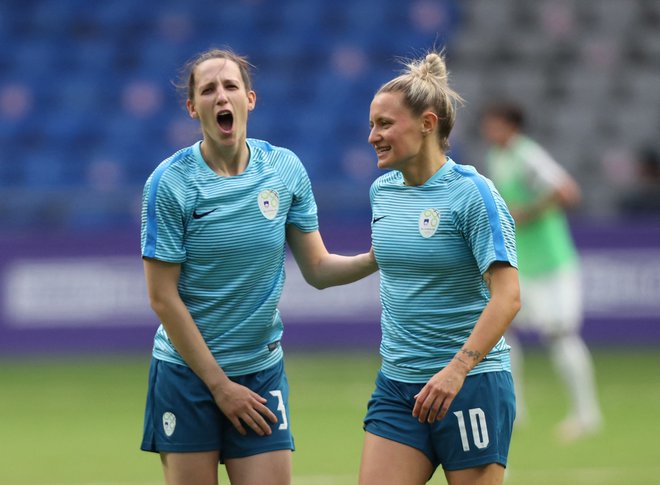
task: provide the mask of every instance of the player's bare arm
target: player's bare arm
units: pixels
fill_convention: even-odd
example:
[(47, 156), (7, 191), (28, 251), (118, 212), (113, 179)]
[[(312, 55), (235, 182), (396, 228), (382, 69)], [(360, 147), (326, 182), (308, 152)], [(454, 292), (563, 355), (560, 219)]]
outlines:
[(311, 285), (319, 289), (351, 283), (363, 278), (375, 272), (378, 268), (372, 250), (353, 256), (344, 256), (328, 253), (319, 231), (305, 232), (290, 224), (287, 228), (287, 242), (306, 281)]
[(491, 298), (481, 315), (472, 333), (464, 345), (448, 365), (435, 375), (431, 379), (415, 398), (416, 402), (412, 414), (421, 422), (425, 421), (431, 423), (441, 419), (445, 416), (454, 398), (458, 393), (470, 371), (475, 367), (500, 339), (520, 308), (520, 296), (517, 270), (507, 263), (496, 262), (491, 265), (487, 272)]
[(472, 370), (500, 339), (503, 335), (520, 308), (520, 293), (517, 269), (504, 262), (494, 262), (487, 271), (486, 279), (491, 295), (490, 300), (481, 315), (472, 333), (462, 348), (454, 359), (460, 358), (470, 366), (469, 370)]

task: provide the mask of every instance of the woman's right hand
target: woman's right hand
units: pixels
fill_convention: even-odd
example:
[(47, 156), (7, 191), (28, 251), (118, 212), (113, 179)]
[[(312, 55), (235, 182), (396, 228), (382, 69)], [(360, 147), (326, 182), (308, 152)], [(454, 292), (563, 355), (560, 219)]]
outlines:
[(229, 380), (220, 387), (212, 391), (216, 403), (220, 409), (242, 436), (248, 434), (243, 424), (244, 423), (260, 436), (269, 435), (272, 433), (271, 427), (266, 420), (266, 418), (273, 424), (277, 423), (277, 418), (271, 410), (265, 405), (267, 400), (258, 394), (252, 391), (246, 387)]

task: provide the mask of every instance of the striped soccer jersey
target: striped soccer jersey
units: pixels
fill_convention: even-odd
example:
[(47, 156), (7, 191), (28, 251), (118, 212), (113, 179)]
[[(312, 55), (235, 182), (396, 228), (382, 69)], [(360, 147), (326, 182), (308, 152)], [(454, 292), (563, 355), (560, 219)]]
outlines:
[[(179, 151), (161, 163), (147, 180), (143, 197), (141, 243), (143, 257), (181, 264), (179, 294), (192, 316), (208, 346), (227, 375), (242, 375), (266, 369), (282, 358), (282, 349), (277, 343), (282, 335), (282, 324), (277, 307), (284, 284), (285, 232), (286, 224), (294, 224), (304, 232), (318, 230), (317, 210), (308, 176), (299, 159), (290, 151), (259, 140), (247, 139), (250, 157), (246, 170), (237, 176), (223, 177), (213, 172), (204, 161), (200, 151), (200, 142)], [(162, 324), (156, 332), (153, 355), (157, 359), (180, 364), (186, 364), (173, 346)]]
[[(465, 343), (490, 297), (482, 276), (494, 261), (504, 261), (517, 268), (514, 223), (505, 204), (489, 180), (482, 176), (472, 167), (458, 164), (449, 160), (422, 186), (405, 186), (401, 172), (393, 171), (378, 178), (371, 187), (370, 194), (373, 215), (372, 226), (372, 240), (381, 276), (380, 296), (382, 308), (381, 322), (382, 330), (381, 352), (383, 374), (390, 379), (412, 383), (426, 382), (452, 359)], [(473, 369), (472, 374), (510, 369), (509, 348), (502, 338), (481, 363)]]

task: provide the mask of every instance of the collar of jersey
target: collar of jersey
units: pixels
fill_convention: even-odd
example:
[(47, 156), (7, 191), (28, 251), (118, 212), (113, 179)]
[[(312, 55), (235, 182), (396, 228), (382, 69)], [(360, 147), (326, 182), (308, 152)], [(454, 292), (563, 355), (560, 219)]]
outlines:
[[(424, 187), (432, 184), (436, 181), (442, 177), (457, 164), (450, 158), (446, 156), (446, 161), (441, 168), (436, 171), (424, 184), (417, 187)], [(401, 173), (401, 179), (403, 184), (403, 177)]]
[(215, 173), (208, 165), (205, 161), (202, 155), (201, 150), (201, 145), (202, 141), (200, 140), (193, 145), (192, 148), (194, 156), (198, 163), (202, 168), (205, 171), (218, 177), (229, 178), (240, 177), (244, 175), (249, 172), (254, 164), (253, 162), (254, 160), (253, 156), (254, 148), (248, 142), (249, 155), (248, 164), (246, 168), (242, 173), (235, 176), (228, 177), (224, 177)]

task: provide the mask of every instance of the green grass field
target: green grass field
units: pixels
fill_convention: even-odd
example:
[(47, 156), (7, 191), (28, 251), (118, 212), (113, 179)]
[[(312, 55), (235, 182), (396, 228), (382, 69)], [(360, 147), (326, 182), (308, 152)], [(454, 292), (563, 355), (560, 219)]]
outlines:
[[(125, 356), (121, 357), (61, 358), (37, 361), (25, 359), (0, 360), (0, 485), (148, 485), (162, 483), (158, 456), (138, 451), (140, 438), (148, 362), (146, 357)], [(526, 427), (515, 430), (506, 484), (660, 484), (660, 353), (657, 349), (639, 350), (596, 350), (595, 355), (599, 386), (606, 422), (603, 432), (595, 437), (569, 446), (559, 444), (553, 437), (553, 426), (563, 417), (566, 407), (565, 396), (543, 350), (537, 349), (528, 357), (526, 378), (530, 420)], [(291, 386), (292, 426), (298, 450), (294, 454), (294, 485), (332, 485), (355, 484), (362, 441), (361, 421), (378, 366), (377, 356), (354, 353), (340, 354), (310, 354), (289, 352), (287, 359), (287, 369)], [(438, 472), (431, 483), (446, 483), (442, 473)], [(221, 471), (221, 484), (229, 482)]]

